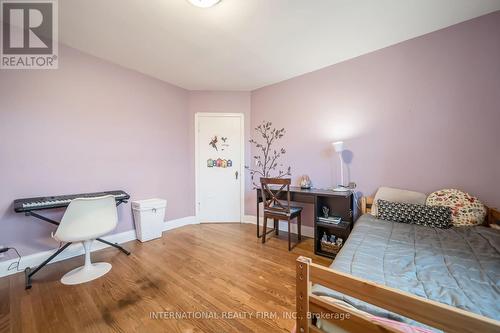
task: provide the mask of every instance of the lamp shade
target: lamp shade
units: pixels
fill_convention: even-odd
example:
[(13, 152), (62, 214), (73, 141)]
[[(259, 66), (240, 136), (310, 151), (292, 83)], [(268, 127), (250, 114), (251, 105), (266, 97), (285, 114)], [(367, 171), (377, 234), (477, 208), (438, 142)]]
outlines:
[(212, 7), (213, 6), (220, 2), (220, 0), (188, 0), (191, 4), (197, 7), (206, 8)]
[(344, 149), (344, 145), (343, 141), (336, 141), (338, 142), (333, 142), (332, 144), (334, 148), (334, 150), (338, 153), (342, 152)]

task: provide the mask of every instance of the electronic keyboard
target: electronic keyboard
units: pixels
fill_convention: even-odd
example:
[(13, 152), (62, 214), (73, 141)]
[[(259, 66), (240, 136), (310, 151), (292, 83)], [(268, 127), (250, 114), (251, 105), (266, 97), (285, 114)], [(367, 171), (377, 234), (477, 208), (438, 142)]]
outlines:
[(72, 200), (78, 198), (88, 198), (99, 197), (109, 195), (114, 195), (116, 202), (126, 202), (126, 200), (130, 199), (130, 195), (123, 191), (119, 190), (117, 191), (109, 191), (92, 193), (74, 194), (70, 195), (52, 196), (31, 198), (19, 199), (14, 200), (14, 209), (17, 213), (34, 211), (35, 210), (40, 210), (67, 207)]

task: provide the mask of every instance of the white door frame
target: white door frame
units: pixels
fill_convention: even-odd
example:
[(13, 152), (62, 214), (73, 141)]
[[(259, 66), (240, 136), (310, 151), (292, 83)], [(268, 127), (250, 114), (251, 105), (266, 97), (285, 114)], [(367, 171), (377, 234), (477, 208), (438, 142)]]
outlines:
[(244, 113), (219, 113), (197, 112), (195, 115), (195, 209), (196, 221), (200, 224), (199, 215), (199, 144), (198, 146), (199, 132), (198, 123), (201, 117), (235, 117), (240, 118), (240, 130), (241, 136), (240, 138), (241, 152), (239, 169), (240, 181), (240, 223), (242, 223), (244, 215), (245, 189), (245, 136)]

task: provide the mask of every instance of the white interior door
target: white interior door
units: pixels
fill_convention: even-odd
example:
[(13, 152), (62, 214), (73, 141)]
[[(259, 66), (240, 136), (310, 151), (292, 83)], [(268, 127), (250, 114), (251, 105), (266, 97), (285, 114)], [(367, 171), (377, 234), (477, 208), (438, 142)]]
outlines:
[(243, 167), (242, 163), (243, 141), (243, 114), (219, 115), (198, 113), (197, 118), (197, 201), (198, 217), (200, 222), (241, 222), (242, 186)]

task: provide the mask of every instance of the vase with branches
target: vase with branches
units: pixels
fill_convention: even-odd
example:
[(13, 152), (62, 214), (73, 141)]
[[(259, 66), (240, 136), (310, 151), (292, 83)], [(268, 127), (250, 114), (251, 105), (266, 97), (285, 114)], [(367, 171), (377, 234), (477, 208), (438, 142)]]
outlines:
[(253, 186), (256, 188), (260, 187), (260, 177), (268, 178), (270, 177), (277, 178), (281, 178), (291, 175), (291, 169), (289, 165), (286, 169), (279, 161), (282, 156), (286, 154), (286, 150), (282, 147), (277, 150), (274, 146), (277, 141), (284, 137), (285, 132), (285, 128), (278, 129), (272, 126), (272, 123), (268, 121), (264, 121), (254, 129), (259, 137), (259, 141), (252, 138), (248, 141), (255, 147), (257, 152), (253, 157), (254, 167), (246, 166), (250, 173)]

